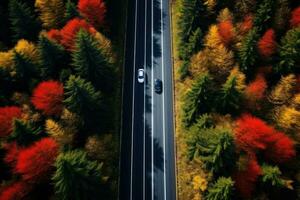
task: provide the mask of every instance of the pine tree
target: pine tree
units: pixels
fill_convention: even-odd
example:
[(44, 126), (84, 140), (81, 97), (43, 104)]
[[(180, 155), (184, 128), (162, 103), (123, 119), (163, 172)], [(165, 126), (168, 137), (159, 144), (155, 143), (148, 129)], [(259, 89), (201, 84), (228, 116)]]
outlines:
[(270, 166), (272, 165), (263, 164), (261, 168), (262, 170), (262, 182), (268, 184), (269, 184), (276, 187), (284, 187), (285, 185), (285, 179), (284, 181), (281, 177), (281, 173), (282, 174), (278, 166)]
[(47, 119), (45, 123), (45, 129), (49, 136), (55, 139), (63, 149), (66, 148), (72, 143), (74, 135), (69, 132), (68, 128), (72, 128), (70, 127), (64, 127), (60, 124), (51, 119)]
[(186, 52), (184, 53), (185, 52), (180, 53), (183, 55), (183, 59), (186, 60), (188, 60), (193, 54), (198, 52), (201, 49), (202, 45), (202, 39), (203, 35), (201, 30), (202, 29), (198, 28), (194, 31), (193, 31), (191, 35), (187, 44)]
[[(244, 77), (242, 73), (242, 78), (237, 72), (233, 71), (233, 73), (231, 73), (227, 79), (227, 81), (223, 84), (218, 98), (217, 99), (217, 104), (221, 113), (235, 113), (239, 110), (243, 96), (243, 92), (245, 87), (245, 75)], [(241, 78), (240, 79), (240, 80), (237, 79)]]
[(61, 153), (58, 157), (55, 164), (56, 168), (56, 171), (52, 179), (54, 183), (55, 192), (60, 199), (65, 200), (71, 199), (76, 200), (80, 200), (84, 199), (95, 200), (101, 196), (103, 185), (102, 164), (96, 163), (98, 162), (88, 160), (86, 153), (82, 151), (77, 150), (71, 151), (65, 153)]
[(35, 2), (35, 6), (39, 12), (40, 14), (40, 18), (43, 23), (43, 26), (47, 29), (56, 28), (60, 28), (62, 22), (63, 22), (65, 10), (63, 0), (36, 0)]
[(10, 0), (9, 3), (9, 18), (11, 23), (11, 27), (13, 34), (13, 38), (16, 42), (19, 39), (25, 39), (33, 41), (37, 38), (38, 33), (40, 29), (40, 26), (28, 5), (18, 0)]
[(241, 70), (244, 72), (249, 72), (254, 66), (257, 60), (258, 56), (257, 49), (256, 49), (258, 38), (259, 40), (259, 36), (256, 28), (251, 29), (249, 32), (242, 41), (241, 47), (239, 51), (239, 55)]
[(205, 200), (230, 200), (233, 198), (234, 186), (234, 181), (230, 178), (221, 177), (217, 179), (217, 180), (213, 185), (212, 187), (208, 189), (208, 192), (206, 196), (205, 195)]
[(255, 27), (257, 27), (259, 32), (262, 32), (269, 28), (271, 19), (273, 17), (274, 11), (275, 0), (264, 0), (259, 3), (258, 8), (255, 14), (254, 22), (253, 22)]
[(112, 88), (113, 82), (111, 79), (112, 76), (111, 67), (107, 60), (105, 56), (99, 48), (97, 43), (93, 36), (86, 32), (82, 30), (77, 34), (76, 40), (74, 53), (73, 51), (72, 56), (72, 63), (78, 75), (87, 80), (93, 83), (96, 87), (101, 89), (101, 91), (109, 92)]
[(213, 173), (214, 175), (227, 174), (233, 169), (235, 161), (235, 148), (233, 135), (227, 130), (222, 127), (218, 128), (212, 129), (203, 129), (199, 131), (198, 130), (192, 133), (188, 139), (187, 143), (188, 147), (188, 156), (190, 160), (200, 158), (203, 162), (205, 167)]
[(199, 77), (193, 85), (191, 89), (187, 93), (185, 97), (185, 103), (183, 107), (184, 115), (183, 121), (184, 121), (185, 126), (189, 126), (195, 121), (199, 114), (202, 114), (208, 112), (212, 109), (212, 101), (211, 103), (212, 97), (212, 81), (209, 75), (206, 73)]
[(292, 73), (290, 72), (295, 72), (296, 69), (299, 69), (300, 55), (300, 27), (298, 28), (290, 29), (286, 34), (281, 40), (281, 44), (279, 50), (279, 58), (280, 62), (275, 67), (275, 71), (281, 74)]
[(75, 4), (70, 0), (68, 0), (65, 7), (66, 7), (65, 16), (65, 20), (66, 22), (74, 18), (79, 17), (80, 17), (80, 15), (77, 9)]
[(38, 46), (39, 51), (40, 55), (39, 60), (40, 58), (41, 73), (42, 77), (46, 78), (51, 77), (57, 77), (58, 73), (61, 69), (63, 60), (65, 56), (65, 52), (62, 46), (55, 42), (50, 40), (46, 37), (44, 36), (40, 36)]
[(91, 83), (84, 80), (79, 77), (74, 77), (76, 76), (71, 75), (68, 80), (65, 87), (65, 98), (64, 102), (66, 106), (70, 111), (75, 113), (79, 115), (83, 120), (83, 122), (87, 127), (95, 125), (100, 126), (99, 122), (103, 122), (105, 125), (105, 119), (99, 115), (103, 113), (104, 107), (101, 93), (95, 90)]
[(39, 52), (35, 44), (26, 40), (22, 39), (20, 39), (15, 46), (14, 49), (17, 53), (22, 54), (22, 55), (27, 57), (32, 63), (36, 64), (38, 63), (39, 53)]

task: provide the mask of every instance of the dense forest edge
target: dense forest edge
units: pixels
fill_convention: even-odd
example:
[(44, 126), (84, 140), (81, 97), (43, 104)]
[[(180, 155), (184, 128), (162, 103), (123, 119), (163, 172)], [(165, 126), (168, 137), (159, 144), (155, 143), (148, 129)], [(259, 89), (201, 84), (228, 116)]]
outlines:
[(260, 1), (250, 0), (223, 1), (211, 0), (173, 0), (172, 5), (172, 21), (175, 82), (176, 130), (177, 189), (179, 200), (217, 200), (251, 199), (260, 200), (279, 200), (286, 199), (293, 200), (300, 199), (300, 161), (299, 157), (300, 127), (300, 2), (295, 0), (264, 0)]
[(119, 165), (119, 143), (123, 62), (127, 1), (109, 0), (5, 0), (0, 2), (0, 172), (0, 200), (81, 199), (117, 199), (118, 195)]

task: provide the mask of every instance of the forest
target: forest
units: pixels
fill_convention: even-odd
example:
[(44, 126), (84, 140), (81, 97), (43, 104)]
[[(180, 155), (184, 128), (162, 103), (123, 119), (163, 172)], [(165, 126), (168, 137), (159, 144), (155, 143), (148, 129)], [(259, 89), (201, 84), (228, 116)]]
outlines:
[(115, 0), (2, 0), (0, 4), (0, 179), (0, 200), (34, 200), (49, 199), (74, 200), (113, 199), (117, 199), (119, 165), (119, 135), (121, 68), (122, 43), (123, 37), (121, 22), (116, 20), (115, 14), (122, 15), (121, 8), (114, 7)]
[(236, 199), (279, 200), (286, 199), (293, 200), (300, 199), (300, 159), (298, 155), (300, 151), (299, 145), (300, 139), (300, 1), (294, 0), (221, 0), (178, 0), (173, 2), (172, 16), (173, 20), (176, 106), (176, 138), (177, 142), (178, 198), (185, 200), (231, 200)]

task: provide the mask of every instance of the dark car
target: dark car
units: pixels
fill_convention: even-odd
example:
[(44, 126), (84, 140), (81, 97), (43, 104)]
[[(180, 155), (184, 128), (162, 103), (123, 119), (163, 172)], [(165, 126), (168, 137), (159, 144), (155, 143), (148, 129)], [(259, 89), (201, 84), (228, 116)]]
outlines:
[(154, 88), (156, 93), (161, 93), (162, 91), (162, 81), (159, 79), (155, 79), (155, 81)]

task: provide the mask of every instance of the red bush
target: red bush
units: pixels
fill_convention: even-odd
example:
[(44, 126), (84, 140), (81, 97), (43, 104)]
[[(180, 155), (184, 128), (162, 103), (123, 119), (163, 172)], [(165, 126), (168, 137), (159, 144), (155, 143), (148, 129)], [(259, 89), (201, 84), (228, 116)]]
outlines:
[(279, 132), (277, 132), (277, 133), (273, 135), (271, 140), (273, 140), (273, 141), (269, 146), (269, 147), (264, 154), (266, 158), (274, 162), (281, 163), (285, 162), (289, 160), (295, 156), (296, 154), (293, 141), (283, 133)]
[(58, 146), (56, 142), (52, 139), (48, 138), (44, 138), (25, 149), (20, 152), (17, 161), (15, 169), (15, 173), (18, 173), (22, 175), (23, 180), (33, 183), (38, 183), (45, 180), (48, 180), (51, 173), (53, 169), (53, 165), (56, 158), (58, 154)]
[(275, 53), (276, 49), (276, 48), (275, 33), (273, 29), (269, 29), (269, 31), (268, 29), (260, 40), (259, 39), (258, 45), (258, 49), (260, 54), (264, 57), (268, 58)]
[(291, 139), (284, 134), (277, 131), (272, 127), (267, 125), (266, 123), (259, 119), (250, 115), (246, 114), (236, 121), (235, 138), (238, 148), (252, 155), (254, 155), (260, 151), (263, 152), (266, 158), (275, 162), (281, 163), (287, 161), (292, 158), (295, 154), (294, 144)]
[(261, 169), (255, 158), (251, 158), (248, 162), (246, 169), (240, 171), (236, 173), (233, 177), (235, 182), (235, 186), (237, 190), (243, 198), (250, 198), (255, 188), (255, 184), (257, 180), (257, 178), (262, 174)]
[(290, 24), (292, 27), (296, 27), (299, 26), (300, 22), (300, 7), (297, 8), (293, 10), (291, 15)]
[(13, 120), (21, 118), (22, 113), (20, 108), (19, 108), (15, 106), (12, 106), (8, 107), (4, 107), (0, 108), (0, 137), (4, 137), (9, 135), (12, 131), (13, 127)]
[(14, 143), (10, 143), (4, 144), (4, 147), (2, 147), (6, 150), (6, 154), (4, 158), (4, 162), (8, 164), (13, 167), (14, 167), (18, 156), (21, 149), (16, 143), (17, 142), (12, 142)]
[(61, 83), (54, 81), (43, 81), (45, 82), (42, 82), (34, 89), (33, 94), (31, 100), (36, 109), (41, 110), (42, 110), (45, 115), (58, 115), (61, 113), (63, 106), (63, 97), (64, 93), (63, 86)]
[(104, 19), (105, 21), (106, 8), (105, 4), (103, 0), (79, 0), (78, 5), (79, 12), (95, 27), (100, 27), (104, 25), (105, 23)]
[(95, 33), (96, 31), (91, 25), (84, 20), (83, 19), (75, 18), (67, 22), (67, 24), (60, 30), (54, 30), (56, 29), (51, 30), (47, 33), (49, 38), (55, 40), (60, 43), (68, 50), (72, 50), (74, 47), (74, 42), (76, 35), (80, 29), (83, 29), (91, 33)]
[(29, 193), (31, 189), (29, 185), (28, 187), (28, 184), (20, 181), (21, 182), (16, 182), (9, 186), (4, 189), (0, 196), (0, 200), (20, 200), (24, 199), (25, 196)]
[(261, 100), (264, 96), (265, 91), (267, 87), (267, 83), (263, 75), (260, 74), (256, 76), (255, 80), (250, 83), (247, 87), (245, 93), (246, 91), (246, 96), (247, 96), (256, 100)]
[(247, 33), (248, 31), (252, 29), (253, 25), (253, 19), (252, 15), (249, 15), (245, 17), (240, 27), (240, 31), (243, 33)]
[(218, 24), (218, 28), (219, 34), (221, 37), (222, 41), (226, 46), (231, 45), (229, 44), (233, 41), (234, 37), (234, 28), (232, 22), (229, 20), (225, 21), (223, 21)]

